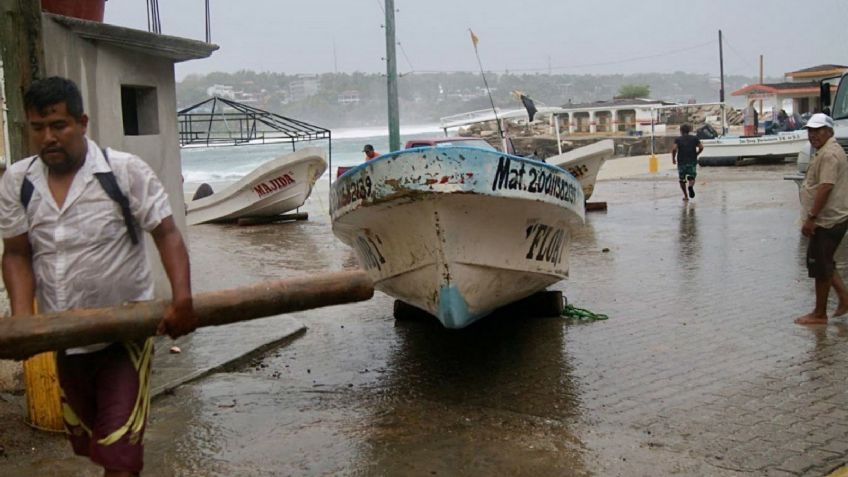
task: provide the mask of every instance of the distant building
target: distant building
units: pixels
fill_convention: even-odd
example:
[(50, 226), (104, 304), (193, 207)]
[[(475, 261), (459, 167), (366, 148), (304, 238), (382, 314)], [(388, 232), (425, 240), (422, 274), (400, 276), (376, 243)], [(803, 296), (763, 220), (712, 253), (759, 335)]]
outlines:
[[(732, 93), (733, 96), (746, 96), (746, 103), (753, 101), (757, 104), (762, 101), (764, 110), (769, 111), (773, 107), (780, 109), (785, 109), (789, 112), (797, 112), (801, 114), (821, 111), (822, 107), (820, 99), (820, 80), (837, 76), (848, 70), (848, 66), (829, 64), (825, 64), (791, 72), (785, 74), (786, 81), (779, 83), (758, 84), (748, 85)], [(831, 91), (835, 92), (839, 82), (835, 82), (835, 84), (831, 84)]]
[[(567, 125), (567, 132), (572, 133), (605, 133), (639, 131), (650, 132), (653, 117), (653, 122), (658, 123), (659, 119), (656, 115), (656, 108), (673, 104), (665, 101), (640, 98), (634, 99), (618, 99), (577, 104), (571, 103), (562, 106), (562, 112), (556, 112), (563, 126)], [(664, 126), (660, 124), (655, 124), (655, 132), (664, 133)]]
[(317, 75), (301, 75), (289, 84), (289, 96), (291, 101), (299, 101), (315, 95), (319, 92), (320, 86), (320, 81)]
[(348, 90), (342, 92), (338, 94), (337, 101), (340, 104), (358, 104), (361, 100), (359, 91), (355, 90)]
[(234, 100), (236, 96), (235, 92), (233, 87), (228, 85), (220, 85), (216, 84), (206, 89), (207, 95), (211, 97), (219, 97)]

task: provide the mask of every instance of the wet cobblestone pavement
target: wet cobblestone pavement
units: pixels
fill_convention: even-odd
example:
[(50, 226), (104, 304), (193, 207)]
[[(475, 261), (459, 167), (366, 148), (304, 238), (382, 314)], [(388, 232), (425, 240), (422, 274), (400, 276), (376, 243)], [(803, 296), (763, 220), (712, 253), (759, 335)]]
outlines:
[[(696, 200), (685, 205), (672, 175), (600, 182), (592, 200), (608, 201), (609, 211), (587, 214), (587, 225), (573, 238), (570, 278), (553, 287), (564, 292), (572, 304), (611, 316), (607, 321), (589, 322), (515, 317), (483, 321), (463, 331), (448, 331), (431, 322), (395, 322), (391, 315), (392, 299), (380, 293), (368, 302), (294, 314), (309, 329), (302, 337), (235, 372), (218, 374), (180, 388), (155, 403), (147, 441), (147, 475), (805, 475), (823, 475), (848, 461), (848, 404), (846, 398), (848, 318), (833, 319), (828, 327), (804, 328), (791, 321), (812, 308), (814, 287), (803, 266), (804, 245), (799, 234), (797, 188), (781, 178), (793, 165), (700, 169)], [(353, 266), (353, 255), (330, 234), (328, 220), (311, 212), (310, 222), (246, 228), (204, 226), (192, 228), (192, 249), (200, 289), (228, 287), (260, 280)], [(98, 475), (82, 461), (70, 457), (49, 463), (55, 475)], [(31, 469), (46, 469), (46, 462), (35, 460)]]

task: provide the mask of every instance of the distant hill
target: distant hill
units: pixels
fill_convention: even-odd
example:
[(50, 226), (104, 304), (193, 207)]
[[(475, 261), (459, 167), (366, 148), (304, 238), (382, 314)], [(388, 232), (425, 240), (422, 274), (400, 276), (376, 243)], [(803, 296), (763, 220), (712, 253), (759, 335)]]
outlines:
[[(176, 85), (179, 108), (190, 106), (209, 97), (209, 93), (229, 95), (234, 99), (276, 113), (328, 127), (349, 127), (387, 124), (386, 77), (379, 74), (351, 73), (328, 73), (317, 75), (300, 75), (247, 71), (232, 73), (212, 73), (205, 75), (190, 75)], [(678, 72), (671, 74), (596, 75), (501, 74), (486, 73), (495, 104), (501, 108), (521, 107), (519, 103), (509, 92), (519, 90), (533, 98), (537, 105), (560, 106), (570, 102), (581, 103), (611, 99), (623, 84), (649, 85), (652, 98), (678, 102), (713, 102), (719, 99), (719, 80), (708, 75)], [(400, 120), (407, 124), (437, 123), (440, 117), (490, 107), (480, 75), (472, 73), (429, 73), (405, 75), (399, 79)], [(737, 76), (725, 77), (726, 100), (739, 107), (744, 100), (730, 96), (731, 92), (747, 84), (758, 82), (756, 78)], [(768, 78), (766, 82), (782, 80)]]

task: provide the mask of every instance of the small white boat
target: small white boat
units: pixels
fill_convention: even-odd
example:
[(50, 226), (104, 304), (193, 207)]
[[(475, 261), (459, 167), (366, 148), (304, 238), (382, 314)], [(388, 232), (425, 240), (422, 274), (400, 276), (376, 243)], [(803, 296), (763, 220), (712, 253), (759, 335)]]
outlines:
[(584, 200), (580, 183), (563, 169), (537, 161), (479, 148), (452, 146), (415, 148), (391, 153), (357, 166), (338, 179), (331, 188), (331, 216), (335, 235), (355, 250), (361, 265), (374, 280), (376, 288), (402, 301), (435, 315), (446, 328), (463, 328), (499, 307), (519, 300), (567, 277), (570, 230), (584, 220)]
[(223, 190), (187, 203), (186, 222), (190, 225), (207, 222), (230, 221), (248, 217), (274, 217), (302, 206), (311, 193), (313, 186), (327, 168), (324, 149), (316, 147), (309, 147), (277, 158), (263, 164), (241, 179)]
[(565, 169), (577, 178), (581, 185), (585, 200), (589, 200), (593, 192), (598, 173), (604, 162), (614, 156), (615, 148), (613, 140), (607, 139), (548, 158), (546, 162)]
[(739, 137), (725, 136), (714, 139), (701, 139), (704, 148), (703, 152), (699, 155), (699, 159), (708, 158), (724, 158), (733, 157), (737, 158), (778, 157), (796, 157), (801, 149), (808, 141), (806, 131), (794, 131), (790, 132), (782, 132), (775, 135), (768, 135), (752, 137)]

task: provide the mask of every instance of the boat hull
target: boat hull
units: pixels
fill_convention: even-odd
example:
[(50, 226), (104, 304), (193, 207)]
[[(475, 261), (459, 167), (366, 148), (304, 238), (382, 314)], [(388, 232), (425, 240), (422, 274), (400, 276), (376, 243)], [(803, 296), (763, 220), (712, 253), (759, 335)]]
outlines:
[[(481, 149), (462, 147), (410, 149), (388, 155), (358, 167), (334, 183), (331, 202), (334, 234), (354, 249), (361, 265), (375, 282), (375, 288), (434, 315), (448, 328), (463, 328), (497, 308), (535, 293), (567, 276), (570, 230), (583, 221), (583, 192), (574, 178), (561, 169), (538, 162)], [(540, 178), (543, 189), (537, 193)]]
[(722, 137), (715, 139), (700, 140), (705, 148), (698, 158), (736, 157), (740, 158), (755, 157), (796, 157), (802, 148), (808, 141), (807, 135), (802, 132), (790, 132), (773, 135), (769, 135), (754, 137)]
[(235, 183), (207, 197), (190, 202), (187, 206), (186, 220), (189, 225), (207, 222), (230, 221), (245, 217), (270, 217), (282, 214), (302, 206), (311, 193), (315, 183), (327, 168), (324, 149), (311, 147), (277, 158), (262, 165)]
[(593, 193), (599, 171), (603, 164), (614, 155), (615, 150), (614, 141), (607, 139), (554, 156), (547, 158), (546, 162), (567, 170), (580, 182), (584, 195), (584, 199), (588, 201)]

